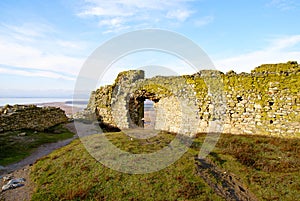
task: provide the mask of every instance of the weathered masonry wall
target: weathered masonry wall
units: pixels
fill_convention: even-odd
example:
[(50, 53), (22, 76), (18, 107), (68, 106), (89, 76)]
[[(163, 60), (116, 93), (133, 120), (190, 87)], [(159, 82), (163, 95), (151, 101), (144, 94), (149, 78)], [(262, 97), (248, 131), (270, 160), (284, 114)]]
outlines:
[(120, 73), (113, 85), (101, 87), (92, 94), (89, 104), (85, 112), (86, 114), (95, 112), (102, 126), (108, 126), (121, 129), (139, 127), (143, 126), (141, 120), (143, 116), (143, 100), (149, 99), (155, 102), (154, 107), (156, 111), (155, 129), (164, 130), (191, 135), (200, 132), (219, 132), (237, 134), (258, 134), (288, 137), (300, 136), (300, 66), (295, 62), (287, 62), (289, 63), (262, 65), (256, 68), (250, 73), (245, 73), (237, 74), (232, 71), (225, 74), (218, 71), (204, 70), (192, 75), (173, 77), (162, 77), (160, 76), (148, 79), (144, 79), (144, 71), (128, 71)]
[(30, 129), (34, 130), (41, 131), (58, 124), (63, 123), (68, 121), (64, 111), (59, 108), (51, 107), (38, 107), (34, 105), (15, 105), (13, 106), (7, 105), (0, 108), (0, 132), (6, 131), (10, 131), (24, 129)]

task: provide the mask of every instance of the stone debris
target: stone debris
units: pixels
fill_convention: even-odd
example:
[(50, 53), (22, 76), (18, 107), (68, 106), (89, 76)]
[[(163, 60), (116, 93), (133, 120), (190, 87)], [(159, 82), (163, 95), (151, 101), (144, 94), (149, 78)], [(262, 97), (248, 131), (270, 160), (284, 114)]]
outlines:
[(8, 181), (12, 179), (14, 177), (12, 175), (8, 175), (3, 177), (3, 181)]
[(21, 132), (23, 133), (19, 133), (18, 136), (26, 136), (27, 135), (26, 132)]
[[(0, 132), (20, 130), (25, 129), (29, 129), (37, 131), (42, 131), (58, 124), (67, 122), (68, 120), (67, 116), (66, 116), (64, 111), (59, 108), (53, 107), (39, 107), (35, 105), (6, 105), (0, 108)], [(26, 136), (26, 132), (23, 132), (18, 135), (21, 136)]]
[(5, 190), (13, 189), (19, 187), (24, 186), (25, 179), (23, 178), (18, 178), (16, 179), (10, 179), (7, 184), (3, 185), (2, 187), (2, 191), (7, 191)]

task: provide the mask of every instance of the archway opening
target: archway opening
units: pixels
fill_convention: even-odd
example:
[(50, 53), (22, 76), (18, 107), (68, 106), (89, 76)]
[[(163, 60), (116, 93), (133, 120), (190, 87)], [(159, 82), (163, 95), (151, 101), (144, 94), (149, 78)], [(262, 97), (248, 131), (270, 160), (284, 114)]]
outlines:
[(144, 125), (144, 129), (153, 129), (155, 128), (156, 114), (154, 107), (154, 102), (149, 99), (145, 99), (144, 104), (144, 119), (143, 117)]

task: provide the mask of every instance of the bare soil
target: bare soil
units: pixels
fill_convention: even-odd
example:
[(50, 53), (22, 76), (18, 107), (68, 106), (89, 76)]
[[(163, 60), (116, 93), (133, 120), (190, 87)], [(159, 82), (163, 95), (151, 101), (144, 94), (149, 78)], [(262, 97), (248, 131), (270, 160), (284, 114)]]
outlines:
[(214, 164), (208, 159), (197, 159), (196, 157), (196, 166), (198, 174), (202, 177), (209, 186), (219, 195), (224, 198), (228, 201), (256, 201), (258, 200), (253, 193), (248, 190), (238, 179), (234, 174), (226, 172), (226, 171), (221, 169)]
[[(53, 151), (68, 144), (76, 138), (77, 138), (77, 134), (73, 136), (75, 137), (58, 142), (45, 144), (41, 146), (28, 157), (18, 162), (4, 167), (4, 169), (0, 170), (0, 177), (11, 175), (15, 178), (25, 178), (24, 186), (15, 189), (11, 189), (6, 191), (1, 191), (0, 196), (0, 201), (17, 201), (30, 200), (33, 192), (34, 188), (29, 176), (32, 164), (36, 162), (40, 158), (49, 154)], [(65, 125), (71, 132), (76, 133), (76, 131), (73, 122)], [(2, 187), (5, 183), (1, 177), (0, 185)]]
[[(11, 173), (8, 175), (12, 175), (15, 178), (23, 178), (25, 179), (24, 186), (15, 189), (11, 189), (0, 193), (0, 200), (6, 201), (27, 201), (31, 199), (32, 193), (34, 189), (34, 187), (31, 181), (29, 176), (30, 170), (31, 167), (28, 165), (22, 168)], [(2, 178), (0, 182), (1, 188), (5, 183)]]

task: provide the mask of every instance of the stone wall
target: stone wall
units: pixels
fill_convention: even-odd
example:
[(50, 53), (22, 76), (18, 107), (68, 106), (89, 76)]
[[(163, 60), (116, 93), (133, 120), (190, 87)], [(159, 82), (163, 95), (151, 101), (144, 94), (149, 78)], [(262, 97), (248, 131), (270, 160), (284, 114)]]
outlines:
[(159, 130), (164, 130), (191, 135), (200, 132), (219, 132), (237, 134), (258, 134), (288, 137), (300, 136), (300, 66), (295, 62), (287, 62), (289, 63), (262, 65), (256, 68), (250, 73), (245, 73), (237, 74), (232, 71), (225, 74), (219, 71), (205, 70), (199, 72), (193, 75), (189, 75), (173, 77), (162, 77), (160, 76), (148, 79), (144, 79), (144, 71), (128, 71), (120, 73), (113, 85), (105, 86), (93, 92), (86, 112), (96, 112), (98, 119), (102, 125), (109, 125), (122, 129), (127, 128), (142, 127), (141, 120), (143, 117), (143, 100), (148, 99), (155, 101), (154, 107), (156, 111), (156, 117), (155, 128)]
[(58, 124), (63, 123), (68, 121), (64, 111), (59, 108), (51, 107), (38, 107), (34, 105), (15, 105), (13, 106), (7, 105), (0, 108), (0, 132), (6, 131), (10, 131), (24, 129), (29, 129), (38, 131), (42, 131), (48, 128)]

